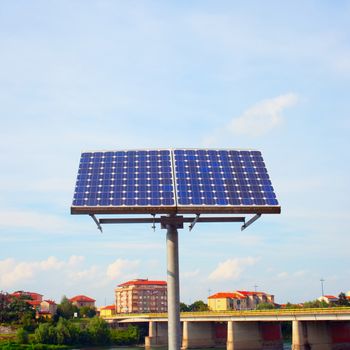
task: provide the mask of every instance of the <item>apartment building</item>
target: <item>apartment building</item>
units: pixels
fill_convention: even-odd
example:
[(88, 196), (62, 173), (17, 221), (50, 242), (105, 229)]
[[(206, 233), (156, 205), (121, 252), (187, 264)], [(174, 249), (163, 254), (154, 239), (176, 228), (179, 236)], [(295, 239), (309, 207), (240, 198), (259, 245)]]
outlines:
[(167, 282), (163, 281), (143, 279), (136, 279), (121, 284), (115, 289), (116, 307), (117, 313), (152, 313), (167, 312)]

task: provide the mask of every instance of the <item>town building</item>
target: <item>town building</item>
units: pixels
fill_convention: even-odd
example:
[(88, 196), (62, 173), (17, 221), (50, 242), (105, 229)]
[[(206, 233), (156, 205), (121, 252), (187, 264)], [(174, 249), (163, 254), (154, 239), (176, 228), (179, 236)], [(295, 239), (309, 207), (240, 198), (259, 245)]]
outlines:
[(13, 298), (18, 298), (24, 301), (30, 305), (32, 306), (32, 307), (36, 312), (36, 318), (43, 317), (47, 318), (51, 318), (56, 313), (57, 309), (57, 304), (52, 300), (43, 300), (43, 295), (42, 295), (38, 293), (21, 291), (17, 291), (9, 295)]
[(45, 315), (51, 317), (56, 314), (57, 310), (57, 304), (52, 300), (43, 300), (40, 304), (40, 308), (39, 315)]
[(116, 306), (114, 305), (107, 305), (109, 306), (100, 307), (99, 309), (99, 313), (100, 317), (110, 317), (116, 314)]
[(116, 313), (152, 313), (167, 312), (167, 282), (163, 281), (143, 279), (136, 279), (121, 284), (115, 289), (116, 307)]
[(210, 310), (215, 311), (237, 310), (241, 310), (254, 309), (261, 303), (267, 303), (274, 304), (274, 296), (263, 292), (258, 292), (244, 291), (240, 291), (228, 292), (220, 292), (215, 294), (208, 297), (208, 306)]
[(338, 297), (331, 295), (324, 295), (318, 298), (318, 300), (322, 302), (323, 301), (327, 303), (328, 304), (336, 303), (338, 301)]
[(95, 299), (93, 299), (84, 295), (78, 295), (69, 299), (69, 300), (72, 304), (77, 306), (79, 308), (86, 306), (93, 308), (95, 307)]
[(237, 292), (245, 297), (247, 301), (247, 309), (254, 309), (259, 305), (257, 304), (265, 303), (274, 304), (274, 295), (271, 295), (263, 292), (249, 291), (237, 291)]
[(238, 310), (247, 308), (246, 302), (246, 298), (238, 293), (230, 292), (220, 292), (215, 294), (208, 297), (208, 306), (209, 310), (216, 311)]

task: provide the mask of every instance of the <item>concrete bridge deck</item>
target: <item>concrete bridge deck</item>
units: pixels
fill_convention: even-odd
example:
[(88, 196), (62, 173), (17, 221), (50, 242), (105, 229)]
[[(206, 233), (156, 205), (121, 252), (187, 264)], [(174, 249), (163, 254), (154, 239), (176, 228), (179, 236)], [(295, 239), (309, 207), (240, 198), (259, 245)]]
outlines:
[[(185, 312), (181, 314), (182, 332), (181, 330), (182, 349), (222, 346), (226, 344), (227, 350), (283, 350), (283, 339), (281, 329), (281, 322), (287, 321), (292, 322), (292, 350), (350, 350), (350, 307), (339, 307), (337, 308), (288, 309), (230, 311), (218, 312), (207, 311), (203, 312)], [(119, 314), (113, 317), (104, 317), (106, 321), (118, 327), (122, 324), (148, 323), (149, 332), (145, 339), (146, 349), (155, 346), (166, 346), (168, 340), (167, 313), (160, 314)]]

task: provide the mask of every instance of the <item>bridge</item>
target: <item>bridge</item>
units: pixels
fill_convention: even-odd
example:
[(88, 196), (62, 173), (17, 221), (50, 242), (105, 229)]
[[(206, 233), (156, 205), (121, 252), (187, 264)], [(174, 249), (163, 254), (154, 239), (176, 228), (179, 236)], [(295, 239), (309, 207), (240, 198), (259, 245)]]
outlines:
[[(180, 316), (182, 327), (182, 349), (205, 347), (226, 346), (228, 350), (283, 350), (283, 341), (281, 329), (281, 322), (292, 322), (292, 350), (350, 350), (350, 307), (333, 308), (291, 309), (225, 311), (217, 312), (212, 311), (200, 312), (183, 312)], [(162, 346), (167, 346), (167, 313), (159, 313), (155, 314), (120, 314), (110, 317), (104, 319), (116, 327), (127, 324), (148, 323), (149, 333), (145, 340), (145, 347)]]

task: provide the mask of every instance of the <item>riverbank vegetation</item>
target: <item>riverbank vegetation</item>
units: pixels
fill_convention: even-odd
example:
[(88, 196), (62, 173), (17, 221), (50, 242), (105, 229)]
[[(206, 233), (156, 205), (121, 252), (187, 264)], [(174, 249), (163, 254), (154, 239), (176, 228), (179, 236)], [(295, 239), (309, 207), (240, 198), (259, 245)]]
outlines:
[[(121, 329), (111, 329), (106, 322), (102, 319), (95, 317), (87, 321), (82, 322), (79, 320), (67, 320), (61, 317), (57, 322), (50, 322), (40, 323), (34, 332), (29, 332), (22, 327), (17, 328), (16, 336), (0, 342), (0, 350), (25, 349), (41, 350), (62, 349), (74, 346), (96, 346), (119, 345), (133, 345), (139, 343), (140, 335), (139, 329), (135, 326), (131, 326)], [(55, 345), (52, 347), (44, 347), (47, 345)], [(22, 345), (29, 345), (23, 347)]]

